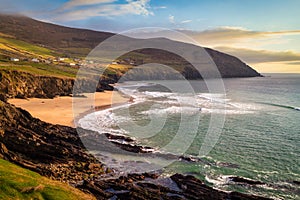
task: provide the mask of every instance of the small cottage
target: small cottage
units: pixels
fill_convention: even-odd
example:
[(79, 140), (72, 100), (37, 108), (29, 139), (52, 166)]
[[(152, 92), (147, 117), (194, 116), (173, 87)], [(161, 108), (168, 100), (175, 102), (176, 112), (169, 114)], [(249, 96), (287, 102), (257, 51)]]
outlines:
[(17, 58), (10, 58), (11, 61), (16, 62), (18, 62), (21, 61)]

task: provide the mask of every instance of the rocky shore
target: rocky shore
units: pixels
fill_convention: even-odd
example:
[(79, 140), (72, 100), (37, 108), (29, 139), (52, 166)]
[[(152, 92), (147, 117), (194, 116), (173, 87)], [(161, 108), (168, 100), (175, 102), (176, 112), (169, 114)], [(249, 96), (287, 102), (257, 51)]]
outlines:
[[(223, 192), (206, 185), (201, 181), (192, 176), (185, 176), (180, 174), (176, 174), (168, 178), (174, 186), (170, 187), (170, 184), (159, 184), (156, 180), (161, 179), (157, 173), (131, 174), (123, 176), (117, 177), (113, 170), (101, 163), (86, 151), (77, 133), (76, 129), (69, 127), (49, 124), (32, 117), (27, 111), (15, 107), (7, 103), (0, 101), (0, 157), (23, 167), (37, 172), (47, 177), (64, 182), (68, 183), (88, 193), (92, 194), (98, 199), (204, 199), (268, 199), (264, 198), (235, 192)], [(106, 133), (106, 138), (110, 139), (131, 141), (131, 138), (117, 138)], [(139, 146), (132, 146), (133, 149), (127, 149), (125, 144), (124, 149), (139, 153)], [(93, 135), (95, 133), (82, 129), (79, 131)]]

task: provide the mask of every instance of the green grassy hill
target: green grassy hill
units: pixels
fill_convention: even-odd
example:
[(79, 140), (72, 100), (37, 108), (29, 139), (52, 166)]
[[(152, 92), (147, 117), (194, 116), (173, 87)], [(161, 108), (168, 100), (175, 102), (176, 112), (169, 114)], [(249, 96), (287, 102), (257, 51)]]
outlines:
[(43, 177), (36, 173), (22, 168), (10, 163), (10, 162), (0, 159), (0, 199), (10, 200), (23, 199), (36, 199), (41, 200), (45, 199), (50, 200), (50, 199), (55, 200), (55, 199), (60, 200), (72, 200), (80, 199), (84, 200), (93, 199), (95, 198), (78, 190), (66, 184)]
[[(42, 60), (52, 59), (53, 60), (61, 55), (54, 51), (49, 49), (18, 40), (11, 36), (0, 33), (0, 69), (13, 70), (28, 72), (33, 74), (49, 76), (75, 78), (77, 71), (77, 69), (68, 66), (55, 64), (47, 64), (42, 62), (36, 63), (31, 61), (32, 58), (36, 58)], [(17, 62), (10, 61), (10, 58), (17, 58), (21, 60)]]
[(0, 32), (0, 53), (2, 57), (2, 59), (6, 57), (10, 57), (29, 58), (35, 58), (46, 59), (53, 58), (60, 55), (52, 50), (39, 46), (35, 45), (19, 40), (15, 39), (13, 36), (2, 34)]

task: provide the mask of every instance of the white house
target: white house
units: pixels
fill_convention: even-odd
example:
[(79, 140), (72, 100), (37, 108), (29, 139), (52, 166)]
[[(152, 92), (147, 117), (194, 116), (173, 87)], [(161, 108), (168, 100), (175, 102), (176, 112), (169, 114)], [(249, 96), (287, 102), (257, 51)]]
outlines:
[(18, 62), (21, 61), (17, 58), (10, 58), (11, 61), (16, 62)]
[(70, 66), (76, 66), (76, 64), (74, 63), (69, 63)]
[(30, 61), (38, 63), (39, 62), (41, 62), (36, 58), (34, 58)]

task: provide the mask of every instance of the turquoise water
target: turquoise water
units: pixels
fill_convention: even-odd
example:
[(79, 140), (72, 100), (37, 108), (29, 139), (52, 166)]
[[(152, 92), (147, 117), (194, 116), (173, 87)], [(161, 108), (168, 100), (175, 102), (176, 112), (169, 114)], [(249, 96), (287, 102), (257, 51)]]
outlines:
[[(187, 138), (192, 129), (196, 118), (199, 123), (196, 134), (183, 153), (184, 157), (201, 158), (195, 162), (177, 161), (163, 168), (165, 174), (177, 172), (191, 174), (198, 177), (217, 188), (224, 190), (233, 190), (273, 197), (284, 199), (299, 199), (299, 186), (292, 181), (300, 181), (300, 123), (300, 111), (296, 109), (300, 108), (300, 75), (294, 74), (267, 74), (266, 77), (229, 79), (224, 79), (226, 96), (219, 94), (209, 94), (203, 81), (190, 81), (195, 91), (193, 98), (186, 92), (176, 93), (158, 89), (157, 85), (149, 85), (141, 90), (141, 84), (137, 86), (137, 83), (126, 83), (119, 86), (119, 90), (135, 98), (135, 103), (108, 110), (98, 112), (97, 123), (84, 125), (89, 118), (82, 119), (81, 125), (86, 128), (97, 130), (101, 133), (106, 132), (135, 136), (138, 143), (147, 146), (153, 147), (155, 151), (163, 153), (173, 153), (178, 152), (166, 152), (164, 147), (170, 143), (178, 131), (182, 118), (186, 119), (187, 125), (184, 130)], [(217, 141), (212, 150), (207, 155), (199, 157), (199, 153), (208, 129), (212, 114), (225, 115), (225, 122)], [(147, 125), (154, 119), (159, 122), (166, 120), (161, 129), (149, 129), (139, 138), (135, 131), (140, 131), (144, 129), (127, 129), (133, 122), (142, 127)], [(263, 182), (263, 185), (257, 185), (237, 184), (230, 181), (229, 176), (239, 176)], [(176, 103), (180, 98), (182, 100), (181, 104)], [(125, 113), (129, 110), (130, 118)], [(200, 113), (200, 118), (195, 117)], [(182, 143), (179, 142), (178, 150)]]

